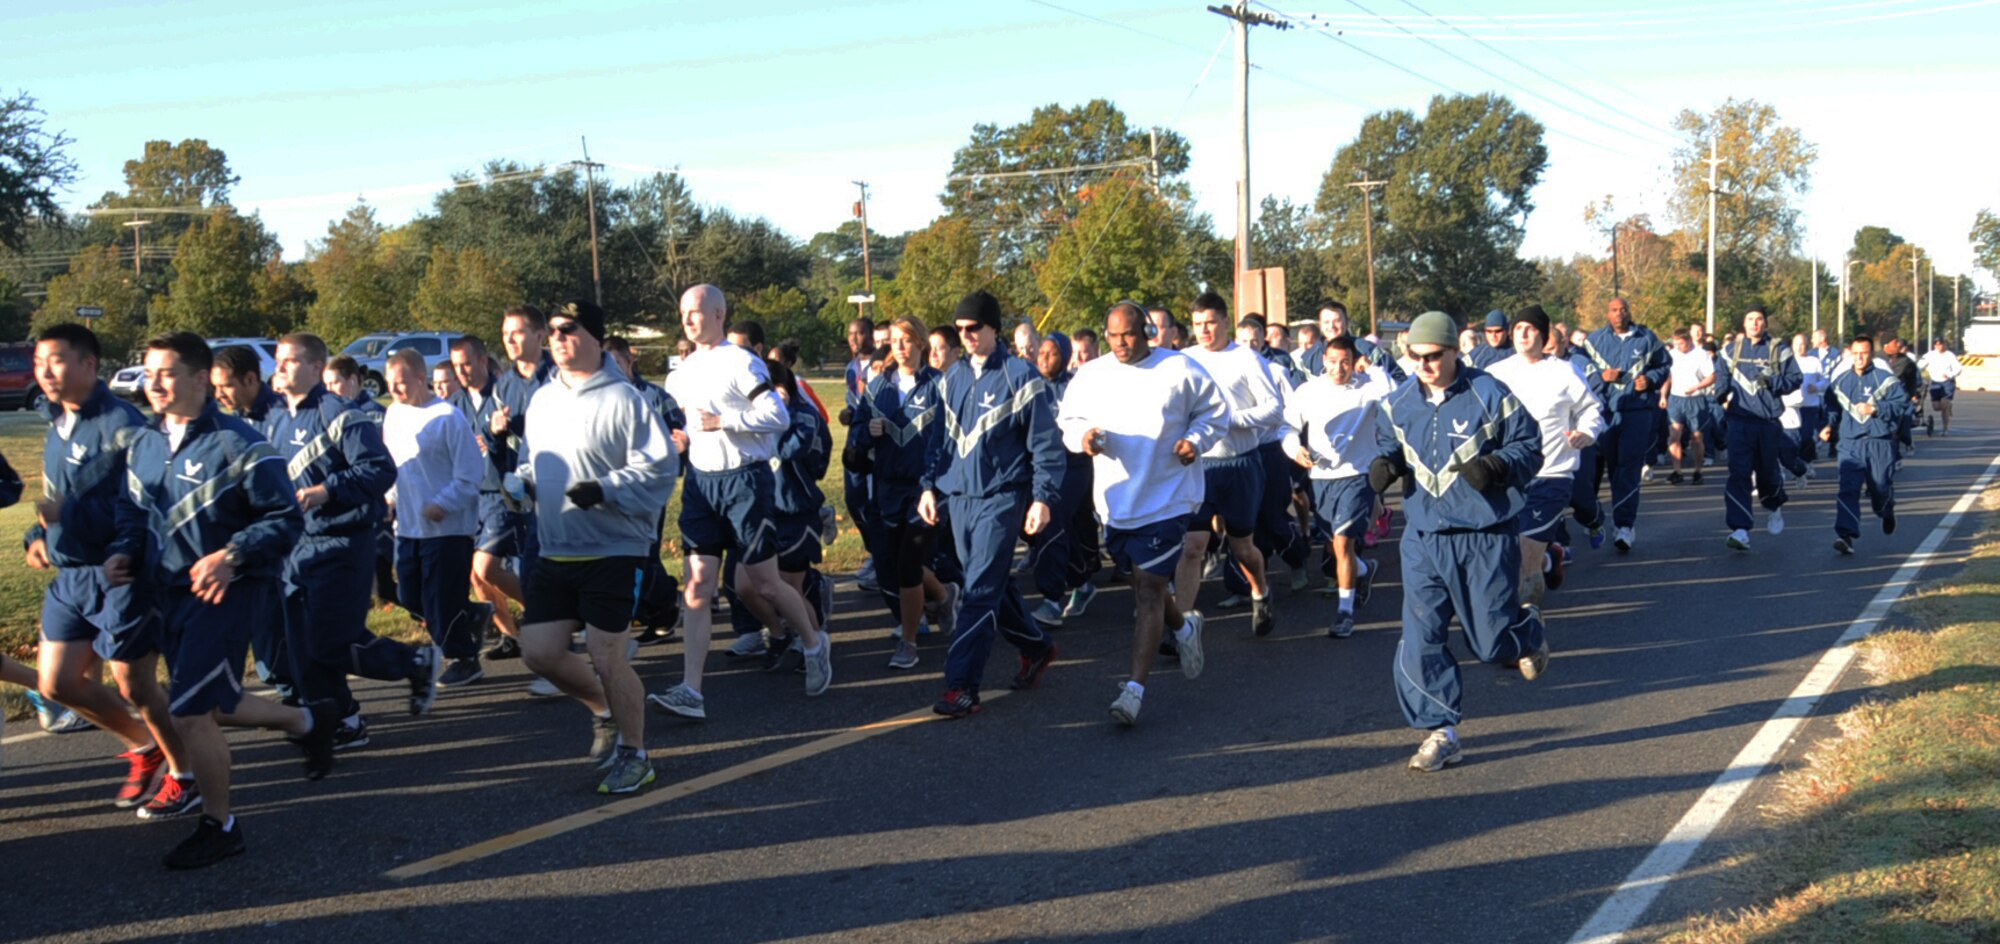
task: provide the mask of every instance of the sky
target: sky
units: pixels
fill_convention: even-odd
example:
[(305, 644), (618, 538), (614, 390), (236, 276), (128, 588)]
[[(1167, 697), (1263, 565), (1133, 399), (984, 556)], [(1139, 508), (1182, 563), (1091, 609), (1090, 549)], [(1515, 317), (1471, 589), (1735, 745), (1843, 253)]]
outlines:
[[(976, 123), (1015, 124), (1040, 105), (1110, 98), (1138, 125), (1173, 127), (1192, 142), (1190, 185), (1222, 236), (1234, 233), (1237, 132), (1229, 22), (1197, 2), (1169, 5), (1136, 0), (998, 0), (935, 2), (568, 0), (504, 3), (481, 0), (294, 2), (68, 0), (59, 4), (0, 3), (10, 65), (0, 90), (35, 95), (53, 127), (69, 133), (83, 176), (64, 203), (78, 209), (122, 184), (121, 167), (150, 139), (203, 138), (225, 151), (240, 180), (231, 202), (259, 214), (297, 259), (359, 198), (392, 224), (421, 213), (452, 176), (500, 158), (535, 167), (580, 158), (583, 139), (615, 181), (678, 167), (700, 201), (767, 218), (801, 240), (849, 219), (858, 179), (869, 182), (871, 229), (898, 234), (934, 219), (952, 156)], [(1663, 0), (1279, 0), (1255, 8), (1296, 24), (1288, 32), (1258, 27), (1251, 36), (1252, 192), (1310, 203), (1336, 151), (1373, 111), (1423, 108), (1440, 92), (1500, 92), (1547, 125), (1550, 157), (1527, 224), (1525, 255), (1604, 254), (1604, 237), (1583, 222), (1584, 206), (1604, 197), (1666, 225), (1666, 187), (1680, 110), (1708, 111), (1729, 97), (1766, 102), (1819, 149), (1804, 216), (1806, 250), (1836, 267), (1859, 225), (1883, 225), (1927, 248), (1941, 272), (1973, 274), (1967, 233), (1980, 207), (2000, 208), (2000, 126), (1987, 113), (2000, 85), (2000, 0), (1748, 0), (1670, 4)]]

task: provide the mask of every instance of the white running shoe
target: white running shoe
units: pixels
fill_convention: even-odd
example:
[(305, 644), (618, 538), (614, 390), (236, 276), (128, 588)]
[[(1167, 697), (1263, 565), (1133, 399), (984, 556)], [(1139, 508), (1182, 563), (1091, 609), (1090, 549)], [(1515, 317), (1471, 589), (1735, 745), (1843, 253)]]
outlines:
[(1463, 760), (1462, 747), (1458, 740), (1441, 729), (1432, 731), (1407, 764), (1412, 769), (1427, 772), (1435, 772)]
[(1629, 552), (1635, 542), (1635, 529), (1631, 527), (1620, 527), (1615, 530), (1614, 545), (1620, 552)]
[(1775, 536), (1783, 532), (1785, 525), (1782, 509), (1774, 509), (1769, 514), (1766, 527), (1768, 533)]
[(555, 684), (547, 679), (536, 675), (528, 685), (526, 690), (529, 695), (542, 698), (559, 696), (563, 694)]
[(1205, 654), (1202, 637), (1205, 619), (1197, 610), (1186, 614), (1185, 621), (1191, 630), (1188, 637), (1184, 639), (1175, 634), (1174, 640), (1178, 651), (1180, 664), (1184, 677), (1191, 680), (1199, 677), (1205, 667)]
[(1750, 541), (1748, 532), (1744, 529), (1733, 530), (1725, 543), (1729, 548), (1740, 551), (1746, 551), (1750, 549)]
[(1128, 727), (1135, 724), (1141, 708), (1142, 695), (1128, 686), (1121, 684), (1118, 696), (1109, 708), (1111, 716), (1120, 724)]

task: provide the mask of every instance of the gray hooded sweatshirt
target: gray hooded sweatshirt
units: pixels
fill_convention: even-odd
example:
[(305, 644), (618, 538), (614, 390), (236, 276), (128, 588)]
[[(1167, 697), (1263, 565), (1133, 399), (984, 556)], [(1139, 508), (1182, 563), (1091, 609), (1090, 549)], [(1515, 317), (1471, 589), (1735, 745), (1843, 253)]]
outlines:
[[(575, 388), (560, 370), (535, 392), (528, 408), (527, 429), (533, 431), (524, 446), (518, 474), (529, 484), (535, 497), (540, 553), (544, 558), (592, 558), (645, 555), (659, 536), (659, 519), (677, 481), (678, 457), (662, 422), (607, 355), (600, 369)], [(593, 480), (603, 488), (604, 502), (588, 509), (577, 508), (565, 495), (574, 484)]]

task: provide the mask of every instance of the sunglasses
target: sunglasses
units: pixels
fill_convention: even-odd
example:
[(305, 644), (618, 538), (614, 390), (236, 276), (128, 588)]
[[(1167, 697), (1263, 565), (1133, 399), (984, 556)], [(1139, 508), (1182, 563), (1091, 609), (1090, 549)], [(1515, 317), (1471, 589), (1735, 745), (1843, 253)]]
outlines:
[(1411, 353), (1411, 357), (1415, 360), (1421, 363), (1431, 364), (1440, 363), (1447, 352), (1446, 348), (1426, 354)]
[(962, 334), (975, 334), (987, 325), (977, 322), (970, 323), (961, 323), (956, 326), (958, 331)]
[(573, 337), (582, 331), (580, 323), (573, 321), (564, 321), (562, 322), (550, 322), (549, 327), (556, 334), (568, 337)]

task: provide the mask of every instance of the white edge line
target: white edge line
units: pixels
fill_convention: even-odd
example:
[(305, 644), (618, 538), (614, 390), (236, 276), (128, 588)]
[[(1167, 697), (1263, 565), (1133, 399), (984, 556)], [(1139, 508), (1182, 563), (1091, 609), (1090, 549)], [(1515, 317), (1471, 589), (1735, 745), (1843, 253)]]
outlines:
[(37, 730), (0, 738), (0, 746), (9, 746), (18, 743), (50, 736), (50, 732)]
[(1996, 457), (1771, 716), (1647, 857), (1617, 887), (1580, 930), (1569, 939), (1569, 944), (1610, 944), (1624, 938), (1745, 793), (1759, 779), (1851, 663), (1855, 652), (1852, 645), (1874, 632), (1892, 604), (1901, 596), (2000, 471), (2000, 457)]

